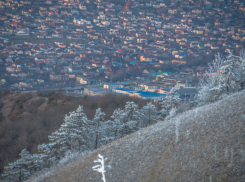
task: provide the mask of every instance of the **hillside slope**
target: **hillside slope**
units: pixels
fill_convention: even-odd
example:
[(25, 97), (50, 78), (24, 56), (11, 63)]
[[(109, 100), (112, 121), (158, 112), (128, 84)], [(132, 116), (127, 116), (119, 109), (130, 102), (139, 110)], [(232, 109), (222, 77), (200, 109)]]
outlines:
[(103, 112), (106, 114), (105, 119), (109, 119), (114, 110), (118, 108), (124, 108), (127, 101), (134, 101), (141, 107), (145, 105), (147, 101), (137, 98), (133, 98), (129, 96), (108, 94), (100, 97), (77, 97), (65, 94), (61, 92), (57, 92), (52, 91), (48, 92), (18, 93), (4, 93), (0, 91), (0, 175), (3, 171), (3, 167), (9, 163), (17, 160), (21, 151), (26, 148), (31, 153), (37, 153), (37, 145), (48, 142), (48, 135), (57, 130), (64, 121), (64, 118), (66, 114), (77, 109), (79, 104), (80, 105), (84, 106), (84, 110), (88, 118), (91, 119), (94, 117), (95, 111), (98, 107), (101, 107)]
[(245, 92), (243, 91), (218, 102), (186, 112), (168, 121), (158, 123), (114, 142), (101, 148), (94, 152), (63, 166), (58, 167), (43, 175), (29, 181), (65, 182), (69, 181), (92, 182), (101, 181), (101, 174), (92, 170), (93, 162), (97, 157), (98, 153), (107, 158), (106, 165), (111, 165), (106, 170), (106, 178), (108, 182), (145, 182), (198, 181), (234, 181), (238, 182), (245, 181)]

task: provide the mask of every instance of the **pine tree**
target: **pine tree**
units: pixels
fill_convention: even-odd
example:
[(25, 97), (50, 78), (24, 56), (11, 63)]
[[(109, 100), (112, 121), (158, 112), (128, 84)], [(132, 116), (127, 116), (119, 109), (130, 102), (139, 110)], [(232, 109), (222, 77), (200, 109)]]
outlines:
[(157, 122), (158, 118), (157, 114), (157, 110), (155, 106), (155, 105), (150, 102), (148, 103), (147, 104), (147, 105), (142, 108), (141, 113), (141, 122), (142, 122), (141, 126), (144, 127), (145, 127), (152, 124)]
[(127, 120), (130, 121), (139, 119), (140, 115), (140, 113), (138, 109), (138, 105), (134, 102), (126, 102), (125, 109), (124, 109), (127, 116)]
[(71, 119), (71, 121), (70, 123), (66, 123), (65, 127), (70, 129), (71, 139), (73, 146), (72, 146), (75, 150), (79, 151), (83, 151), (88, 150), (88, 139), (89, 141), (88, 134), (88, 130), (89, 122), (90, 122), (85, 114), (82, 106), (79, 106), (77, 110), (70, 115)]
[(33, 158), (31, 154), (25, 149), (19, 154), (22, 157), (15, 162), (7, 164), (9, 165), (5, 167), (4, 168), (4, 172), (2, 175), (4, 181), (11, 181), (15, 182), (20, 181), (24, 181), (28, 179), (30, 177), (31, 173), (28, 168), (33, 161)]
[(243, 50), (241, 51), (240, 52), (239, 60), (240, 64), (240, 80), (241, 86), (240, 84), (241, 89), (244, 89), (245, 81), (245, 51)]
[(52, 145), (48, 144), (43, 143), (45, 144), (41, 144), (37, 146), (38, 150), (39, 153), (41, 154), (40, 157), (44, 162), (45, 160), (47, 165), (48, 164), (49, 166), (53, 165), (54, 161), (52, 160), (50, 160), (54, 158), (54, 152), (53, 154), (51, 146)]
[(177, 115), (177, 111), (176, 107), (172, 107), (169, 113), (169, 114), (165, 119), (165, 120), (170, 119)]
[[(234, 92), (235, 89), (240, 90), (239, 77), (240, 76), (238, 70), (237, 70), (238, 68), (235, 62), (234, 55), (230, 52), (229, 54), (224, 61), (222, 65), (219, 69), (218, 78), (219, 82), (219, 86), (222, 88), (223, 92), (223, 94), (228, 94), (232, 92)], [(230, 90), (231, 88), (232, 90), (232, 91)]]
[[(70, 131), (66, 131), (66, 130), (62, 125), (65, 125), (63, 124), (62, 124), (58, 131), (57, 129), (55, 132), (54, 132), (49, 136), (48, 137), (50, 141), (50, 143), (48, 144), (54, 154), (57, 158), (58, 159), (63, 156), (66, 151), (71, 149), (71, 141), (69, 139), (68, 132)], [(69, 122), (71, 117), (66, 115), (64, 120), (65, 122)]]
[(96, 111), (95, 115), (92, 121), (91, 122), (92, 127), (89, 128), (90, 132), (95, 134), (95, 143), (94, 147), (96, 150), (99, 146), (100, 140), (99, 142), (100, 138), (100, 130), (101, 122), (105, 121), (104, 120), (105, 113), (101, 111), (101, 108), (98, 108)]
[(216, 56), (214, 61), (210, 64), (209, 65), (207, 72), (204, 77), (200, 84), (201, 88), (199, 91), (198, 95), (196, 97), (196, 101), (197, 101), (199, 105), (201, 105), (216, 101), (222, 98), (231, 93), (233, 93), (242, 89), (243, 89), (244, 77), (245, 75), (243, 63), (245, 66), (244, 61), (244, 52), (240, 52), (240, 62), (235, 60), (234, 55), (230, 52), (228, 56), (226, 58), (222, 58), (219, 54)]
[(116, 127), (117, 127), (116, 123), (110, 120), (104, 122), (103, 123), (100, 127), (99, 132), (101, 136), (100, 137), (100, 145), (104, 145), (113, 141), (119, 138), (115, 136)]
[(124, 124), (123, 122), (124, 127), (123, 125), (124, 131), (122, 132), (126, 135), (133, 132), (138, 130), (139, 129), (138, 124), (139, 118), (140, 120), (141, 113), (139, 112), (138, 105), (133, 102), (126, 102), (126, 103), (123, 116)]
[(76, 112), (71, 112), (69, 117), (66, 114), (64, 121), (66, 122), (61, 125), (61, 126), (58, 131), (53, 132), (49, 137), (50, 142), (49, 145), (54, 153), (59, 157), (60, 157), (64, 156), (67, 151), (70, 150), (79, 151), (83, 151), (88, 150), (88, 132), (87, 127), (89, 122), (84, 112), (83, 111), (83, 107), (79, 106)]
[(114, 135), (115, 139), (121, 138), (123, 136), (119, 136), (121, 135), (119, 134), (123, 132), (120, 132), (121, 125), (123, 125), (126, 121), (125, 122), (126, 116), (126, 115), (124, 111), (125, 110), (123, 110), (119, 108), (119, 109), (114, 110), (114, 111), (111, 117), (113, 119), (115, 127)]
[(44, 144), (46, 143), (39, 145), (37, 146), (39, 154), (38, 158), (39, 156), (39, 159), (37, 160), (43, 161), (43, 166), (41, 167), (50, 167), (55, 164), (56, 160), (56, 157), (55, 157), (53, 152), (52, 151), (50, 144)]
[(218, 74), (221, 67), (222, 67), (224, 61), (224, 57), (223, 59), (219, 53), (218, 55), (216, 55), (214, 60), (209, 64), (208, 63), (208, 68), (203, 78), (200, 82), (200, 85), (201, 89), (200, 89), (198, 94), (195, 99), (198, 104), (198, 105), (202, 105), (219, 100), (219, 99), (222, 94), (222, 88), (220, 87)]
[(20, 165), (20, 170), (21, 174), (20, 177), (21, 181), (23, 181), (27, 179), (28, 179), (31, 174), (29, 170), (28, 169), (28, 168), (33, 161), (33, 156), (25, 149), (23, 150), (22, 151), (19, 155), (22, 157), (18, 160), (17, 160), (19, 167)]
[(41, 170), (42, 170), (45, 165), (45, 161), (43, 159), (42, 154), (33, 154), (32, 156), (32, 160), (30, 164), (28, 165), (28, 169), (31, 173), (32, 174), (33, 174)]
[(3, 182), (7, 182), (11, 181), (16, 182), (21, 180), (21, 172), (20, 170), (21, 168), (17, 161), (16, 162), (10, 163), (6, 166), (4, 168), (4, 173), (0, 176), (2, 176), (2, 180)]
[(162, 104), (162, 108), (161, 112), (162, 116), (167, 116), (165, 115), (169, 114), (170, 110), (174, 107), (175, 107), (179, 104), (181, 100), (180, 99), (179, 91), (180, 87), (177, 85), (173, 87), (165, 97), (163, 100)]

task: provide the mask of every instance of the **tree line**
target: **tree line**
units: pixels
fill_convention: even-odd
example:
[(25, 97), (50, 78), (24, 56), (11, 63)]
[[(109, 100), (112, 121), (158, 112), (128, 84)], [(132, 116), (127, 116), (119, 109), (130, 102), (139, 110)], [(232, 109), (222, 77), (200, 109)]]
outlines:
[(77, 109), (78, 105), (83, 106), (84, 111), (90, 120), (94, 117), (95, 111), (99, 106), (105, 114), (104, 119), (108, 120), (116, 108), (124, 108), (127, 101), (134, 101), (141, 109), (147, 102), (147, 101), (137, 98), (130, 97), (125, 95), (121, 95), (107, 94), (103, 96), (89, 97), (91, 96), (77, 97), (64, 94), (62, 92), (54, 92), (22, 93), (6, 91), (2, 93), (0, 90), (0, 134), (1, 138), (0, 143), (0, 174), (2, 174), (4, 166), (20, 158), (19, 153), (25, 148), (32, 154), (38, 152), (37, 146), (40, 144), (45, 143), (49, 141), (48, 137), (51, 133), (59, 128), (63, 122), (65, 114)]
[(45, 168), (50, 168), (50, 167), (58, 164), (67, 154), (76, 153), (85, 154), (111, 142), (157, 122), (165, 117), (166, 113), (165, 108), (158, 111), (155, 105), (150, 102), (141, 109), (138, 106), (135, 102), (128, 101), (123, 109), (119, 108), (114, 111), (109, 120), (105, 121), (105, 113), (101, 111), (101, 108), (97, 108), (94, 116), (90, 121), (84, 112), (83, 106), (80, 106), (74, 111), (65, 116), (64, 121), (60, 128), (48, 136), (49, 142), (38, 145), (38, 154), (31, 154), (25, 149), (20, 152), (20, 158), (16, 161), (8, 164), (8, 166), (4, 167), (4, 172), (2, 175), (2, 181), (23, 181), (27, 179), (32, 175)]
[[(107, 121), (105, 118), (106, 115), (101, 108), (97, 108), (93, 117), (90, 120), (85, 113), (83, 106), (79, 105), (77, 109), (64, 117), (64, 122), (59, 129), (52, 133), (48, 137), (48, 142), (37, 146), (38, 150), (38, 154), (31, 154), (27, 149), (23, 149), (19, 155), (21, 157), (14, 162), (9, 163), (8, 165), (4, 167), (4, 172), (1, 176), (3, 181), (23, 181), (27, 179), (32, 175), (44, 169), (47, 169), (58, 164), (65, 159), (67, 155), (75, 154), (84, 155), (106, 144), (130, 134), (138, 130), (146, 127), (164, 119), (173, 117), (177, 113), (180, 102), (178, 91), (179, 87), (174, 86), (164, 100), (161, 108), (158, 108), (154, 103), (150, 102), (140, 108), (134, 101), (127, 101), (124, 107), (115, 109)], [(100, 101), (98, 105), (103, 105)]]

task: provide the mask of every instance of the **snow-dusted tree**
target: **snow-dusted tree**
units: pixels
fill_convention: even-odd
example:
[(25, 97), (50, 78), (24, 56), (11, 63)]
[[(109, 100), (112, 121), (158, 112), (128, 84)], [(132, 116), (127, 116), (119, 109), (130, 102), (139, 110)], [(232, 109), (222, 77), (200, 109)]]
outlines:
[(242, 51), (241, 49), (239, 58), (240, 66), (240, 80), (241, 86), (240, 84), (241, 89), (244, 89), (245, 81), (245, 52), (243, 49)]
[[(69, 135), (67, 130), (61, 125), (61, 127), (57, 130), (54, 132), (49, 136), (48, 137), (50, 141), (50, 143), (48, 144), (54, 154), (58, 160), (64, 155), (67, 150), (71, 150), (71, 141), (68, 135)], [(66, 115), (64, 121), (69, 123), (70, 117)]]
[(126, 135), (133, 132), (138, 130), (138, 122), (140, 118), (141, 114), (138, 108), (138, 105), (134, 102), (126, 102), (125, 108), (124, 110), (124, 114), (122, 115), (124, 123), (122, 124), (124, 125), (123, 128), (124, 128), (122, 132), (123, 132), (123, 135)]
[(230, 52), (229, 54), (224, 61), (222, 65), (219, 69), (218, 76), (219, 86), (221, 87), (223, 94), (228, 94), (232, 92), (232, 93), (236, 90), (241, 90), (239, 82), (240, 82), (240, 77), (238, 69), (239, 69), (238, 64), (236, 64), (236, 62), (234, 58), (234, 55)]
[(199, 91), (197, 96), (195, 98), (196, 103), (199, 105), (204, 105), (212, 102), (217, 101), (222, 93), (222, 90), (218, 87), (210, 87), (208, 83), (207, 85), (203, 85)]
[(159, 113), (161, 114), (159, 115), (161, 119), (164, 119), (168, 114), (169, 113), (167, 109), (166, 110), (164, 105), (162, 105), (162, 107)]
[(66, 128), (70, 128), (71, 140), (73, 143), (72, 147), (74, 151), (75, 150), (80, 151), (84, 151), (88, 149), (88, 139), (89, 141), (88, 134), (88, 126), (90, 121), (88, 119), (84, 111), (82, 106), (79, 106), (76, 112), (74, 112), (70, 113), (71, 120), (72, 120), (70, 124), (68, 122), (65, 126)]
[(56, 157), (52, 151), (51, 146), (50, 148), (50, 144), (44, 144), (46, 143), (42, 144), (41, 144), (37, 146), (38, 150), (39, 156), (36, 157), (40, 158), (36, 160), (44, 161), (43, 162), (42, 167), (45, 168), (46, 168), (50, 167), (54, 165), (56, 161)]
[(177, 111), (176, 107), (172, 107), (169, 113), (169, 115), (164, 119), (167, 119), (165, 120), (170, 119), (177, 115)]
[(100, 127), (99, 130), (100, 136), (101, 134), (100, 141), (100, 145), (104, 145), (113, 141), (117, 139), (117, 137), (115, 137), (115, 133), (117, 125), (116, 124), (116, 123), (110, 120), (104, 122), (103, 123)]
[(8, 166), (4, 167), (4, 173), (2, 175), (3, 181), (6, 182), (19, 182), (27, 180), (30, 176), (31, 175), (30, 172), (23, 167), (22, 163), (20, 163), (17, 159), (17, 161), (13, 163), (9, 163)]
[(201, 90), (200, 88), (198, 95), (196, 97), (196, 101), (197, 101), (199, 105), (202, 105), (212, 102), (216, 101), (222, 98), (231, 93), (238, 91), (242, 89), (243, 75), (242, 76), (243, 70), (242, 65), (243, 59), (240, 53), (240, 62), (238, 62), (234, 59), (234, 55), (230, 52), (228, 56), (226, 58), (222, 58), (219, 54), (217, 55), (216, 56), (214, 61), (208, 65), (208, 68), (206, 73), (200, 83)]
[(141, 114), (138, 108), (138, 105), (133, 102), (127, 102), (125, 106), (125, 110), (120, 109), (116, 109), (111, 117), (112, 118), (114, 122), (114, 127), (113, 125), (114, 131), (114, 135), (115, 139), (121, 138), (122, 137), (139, 129), (139, 122)]
[(48, 144), (57, 157), (63, 157), (68, 150), (79, 151), (83, 151), (88, 150), (88, 134), (87, 127), (89, 122), (84, 112), (83, 111), (83, 107), (79, 106), (76, 112), (71, 112), (69, 117), (66, 114), (64, 121), (66, 122), (61, 125), (61, 126), (58, 131), (53, 132), (49, 137), (49, 140), (52, 142)]
[(33, 157), (25, 148), (19, 155), (22, 157), (18, 160), (16, 161), (19, 163), (21, 175), (20, 176), (21, 180), (23, 181), (27, 179), (28, 179), (31, 174), (29, 170), (28, 171), (29, 166), (33, 163)]
[(31, 173), (28, 169), (28, 168), (32, 162), (33, 158), (31, 154), (25, 149), (19, 154), (22, 157), (15, 162), (7, 164), (9, 165), (8, 166), (4, 167), (4, 172), (2, 175), (2, 176), (4, 180), (2, 181), (11, 181), (11, 182), (23, 181), (27, 180), (31, 174)]
[(180, 99), (179, 91), (180, 87), (177, 85), (173, 87), (164, 98), (162, 103), (162, 107), (161, 114), (163, 117), (169, 114), (170, 110), (174, 107), (175, 107), (179, 104), (181, 100)]
[(91, 126), (93, 126), (89, 128), (90, 133), (92, 133), (93, 134), (95, 139), (94, 142), (94, 147), (91, 148), (97, 149), (99, 146), (100, 141), (99, 141), (101, 136), (98, 136), (101, 134), (100, 131), (101, 122), (105, 121), (104, 120), (105, 113), (101, 111), (101, 108), (98, 108), (96, 111), (95, 115), (92, 121), (91, 122)]
[(141, 112), (141, 127), (145, 127), (151, 124), (156, 123), (159, 118), (157, 114), (157, 110), (155, 106), (155, 105), (150, 102), (148, 103), (147, 104), (147, 105), (142, 108), (140, 112)]
[(32, 160), (30, 164), (28, 166), (28, 170), (29, 170), (31, 174), (35, 173), (41, 170), (42, 170), (45, 165), (45, 161), (43, 159), (43, 154), (33, 154), (32, 156)]
[(140, 115), (139, 108), (138, 110), (138, 105), (134, 102), (126, 102), (125, 108), (124, 110), (127, 117), (127, 119), (128, 121), (135, 120), (139, 119)]
[(22, 157), (19, 159), (19, 163), (20, 161), (23, 165), (27, 165), (27, 166), (31, 163), (32, 159), (32, 155), (29, 153), (30, 152), (25, 149), (24, 148), (20, 154), (18, 154)]
[(97, 165), (92, 167), (93, 170), (98, 172), (102, 174), (102, 178), (103, 182), (106, 182), (105, 173), (106, 171), (105, 170), (104, 157), (102, 155), (98, 154), (98, 159), (93, 162), (96, 163), (100, 163)]
[(119, 109), (114, 110), (114, 111), (111, 117), (114, 121), (115, 127), (114, 135), (115, 139), (121, 138), (123, 136), (120, 136), (121, 131), (120, 133), (121, 126), (127, 121), (125, 121), (126, 117), (124, 110), (123, 110), (119, 108)]
[(46, 143), (42, 144), (41, 144), (37, 146), (38, 150), (39, 153), (43, 155), (41, 157), (44, 159), (42, 160), (51, 159), (54, 153), (53, 153), (51, 148), (49, 144), (44, 144)]
[(244, 89), (245, 87), (245, 50), (241, 50), (240, 53), (239, 59), (240, 67), (240, 78), (241, 88)]
[(17, 160), (16, 162), (10, 163), (6, 166), (4, 168), (4, 173), (0, 176), (2, 176), (2, 181), (5, 182), (9, 182), (11, 181), (16, 182), (21, 180), (21, 167), (18, 163)]

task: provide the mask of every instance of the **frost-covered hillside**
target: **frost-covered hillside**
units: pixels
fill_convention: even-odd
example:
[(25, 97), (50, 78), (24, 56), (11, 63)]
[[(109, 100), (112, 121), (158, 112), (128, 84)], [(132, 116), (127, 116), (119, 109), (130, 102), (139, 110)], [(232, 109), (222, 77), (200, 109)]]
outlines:
[(215, 103), (186, 112), (170, 120), (160, 122), (109, 144), (81, 158), (75, 160), (63, 166), (58, 167), (43, 175), (28, 181), (41, 181), (60, 182), (64, 181), (97, 182), (101, 181), (101, 174), (92, 170), (95, 160), (97, 159), (98, 153), (109, 159), (104, 163), (109, 166), (106, 170), (106, 178), (107, 182), (145, 182), (198, 181), (198, 182), (205, 181), (233, 181), (240, 182), (245, 181), (245, 92), (243, 91), (228, 97)]

